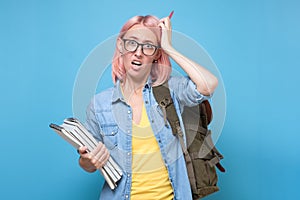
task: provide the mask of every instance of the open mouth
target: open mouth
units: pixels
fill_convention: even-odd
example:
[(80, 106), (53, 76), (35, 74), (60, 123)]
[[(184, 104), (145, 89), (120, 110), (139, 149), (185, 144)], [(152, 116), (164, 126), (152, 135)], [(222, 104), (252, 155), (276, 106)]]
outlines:
[(141, 62), (137, 61), (132, 61), (131, 63), (132, 65), (141, 66), (143, 64)]

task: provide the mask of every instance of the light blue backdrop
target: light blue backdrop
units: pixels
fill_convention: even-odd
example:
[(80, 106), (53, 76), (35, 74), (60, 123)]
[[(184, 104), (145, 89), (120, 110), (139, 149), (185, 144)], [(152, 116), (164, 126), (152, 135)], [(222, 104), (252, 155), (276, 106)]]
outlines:
[(0, 73), (1, 109), (0, 113), (1, 123), (0, 129), (1, 137), (0, 199), (55, 199), (59, 200), (72, 199), (98, 199), (103, 180), (98, 173), (92, 174), (85, 173), (77, 164), (78, 156), (74, 150), (48, 128), (50, 122), (60, 122), (66, 117), (72, 115), (72, 95), (75, 78), (81, 64), (92, 49), (101, 42), (118, 32), (121, 26), (126, 20), (135, 15), (153, 14), (160, 17), (168, 15), (171, 10), (176, 10), (173, 19), (173, 28), (188, 35), (204, 47), (217, 65), (222, 75), (227, 94), (227, 112), (225, 126), (217, 144), (225, 156), (223, 163), (227, 170), (226, 174), (219, 175), (221, 191), (205, 199), (235, 199), (239, 200), (266, 199), (299, 199), (298, 185), (300, 176), (300, 162), (299, 93), (300, 39), (300, 2), (296, 0), (200, 0), (186, 1), (164, 0), (140, 1), (136, 0), (126, 1), (73, 1), (1, 0), (0, 5)]

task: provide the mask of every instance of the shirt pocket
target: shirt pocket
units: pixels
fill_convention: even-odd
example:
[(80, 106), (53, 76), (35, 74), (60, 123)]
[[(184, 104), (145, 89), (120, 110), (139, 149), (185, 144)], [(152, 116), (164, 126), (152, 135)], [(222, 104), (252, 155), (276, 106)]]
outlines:
[(108, 149), (113, 149), (118, 146), (118, 136), (119, 128), (118, 126), (114, 124), (109, 124), (111, 125), (104, 125), (101, 127), (102, 131), (103, 142)]

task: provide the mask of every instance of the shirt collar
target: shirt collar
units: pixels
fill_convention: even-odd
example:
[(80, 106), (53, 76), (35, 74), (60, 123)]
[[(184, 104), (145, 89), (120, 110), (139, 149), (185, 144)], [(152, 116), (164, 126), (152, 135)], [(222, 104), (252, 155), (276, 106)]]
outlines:
[[(121, 84), (120, 80), (117, 80), (116, 84), (114, 86), (112, 100), (113, 103), (118, 101), (119, 100), (123, 101), (124, 103), (125, 101), (125, 100), (122, 93), (121, 88)], [(144, 86), (144, 90), (147, 89), (151, 89), (152, 84), (152, 80), (150, 76), (149, 77), (147, 81)]]

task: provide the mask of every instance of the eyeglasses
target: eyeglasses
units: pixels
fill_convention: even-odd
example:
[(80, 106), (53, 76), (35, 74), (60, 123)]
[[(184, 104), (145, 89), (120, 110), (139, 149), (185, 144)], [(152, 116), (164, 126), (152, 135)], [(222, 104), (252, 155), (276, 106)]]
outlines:
[(142, 44), (143, 43), (138, 43), (137, 41), (129, 39), (122, 39), (124, 43), (124, 49), (130, 52), (135, 52), (140, 45), (142, 47), (142, 51), (144, 55), (149, 56), (155, 55), (154, 54), (159, 47), (148, 43)]

